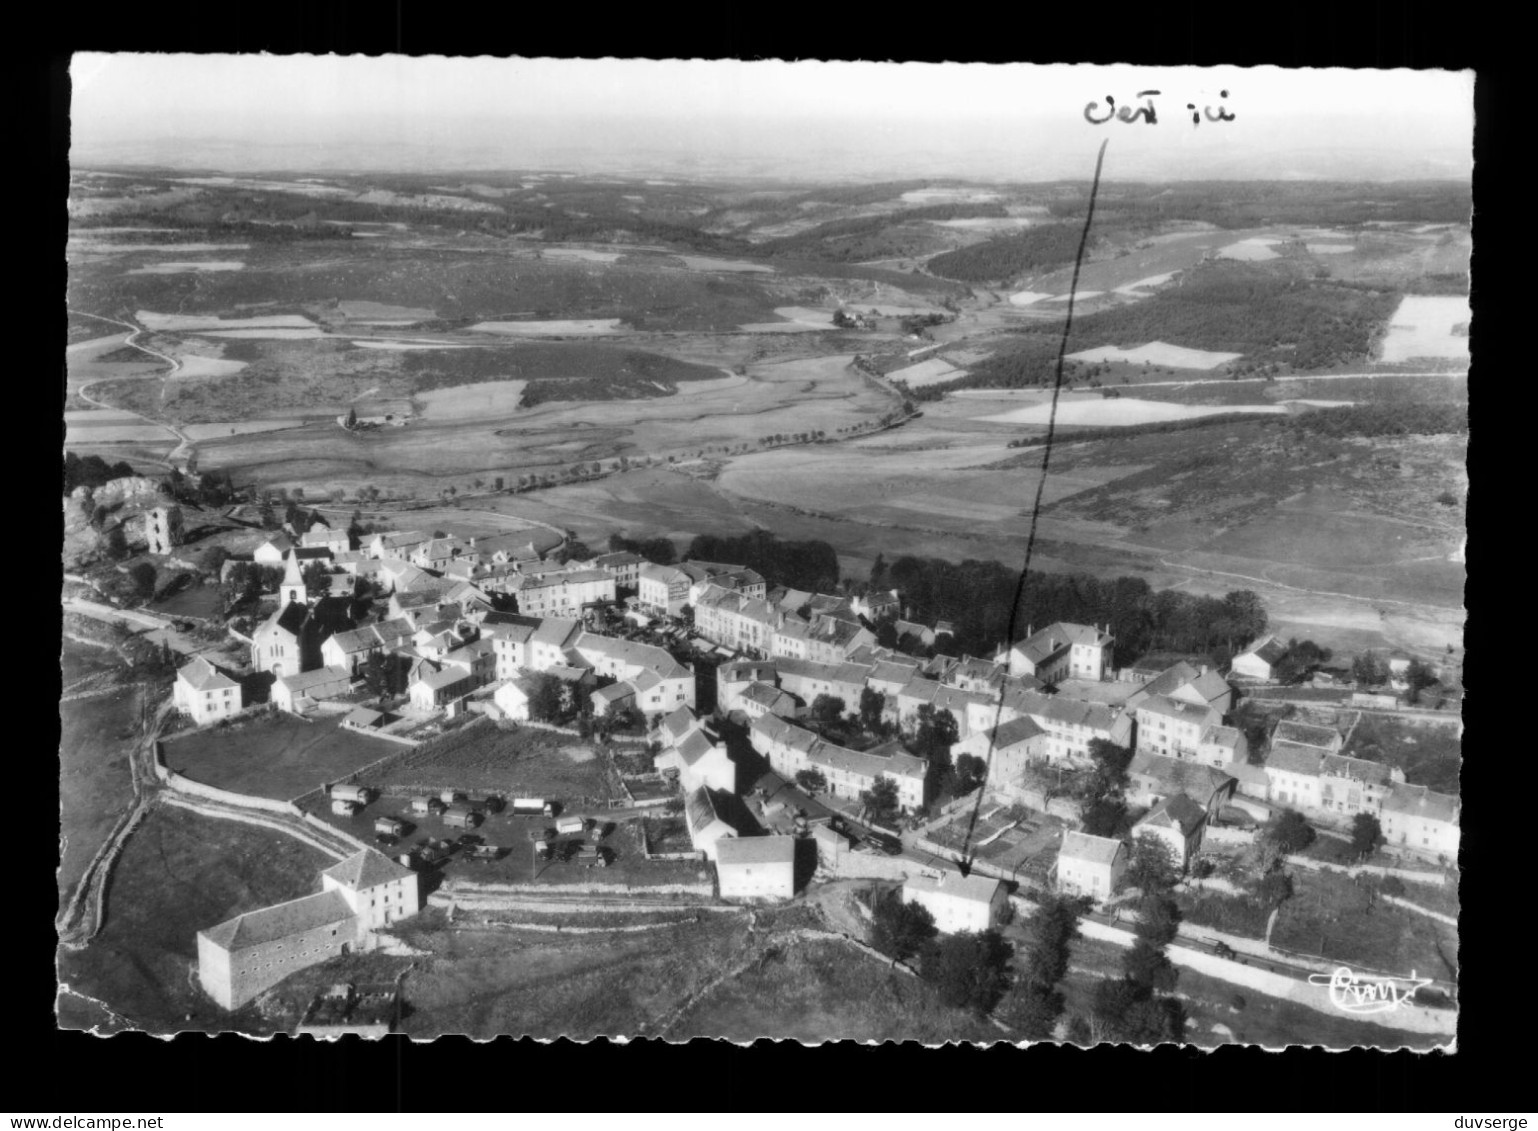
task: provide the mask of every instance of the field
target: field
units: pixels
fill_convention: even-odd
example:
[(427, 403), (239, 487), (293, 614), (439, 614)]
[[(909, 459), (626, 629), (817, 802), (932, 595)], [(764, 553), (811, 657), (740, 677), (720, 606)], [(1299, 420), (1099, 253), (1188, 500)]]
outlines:
[[(1060, 396), (1055, 418), (1059, 426), (1127, 426), (1190, 419), (1239, 411), (1266, 414), (1287, 413), (1287, 408), (1281, 405), (1208, 406), (1182, 405), (1126, 397), (1106, 398), (1096, 395), (1070, 394)], [(1005, 413), (974, 418), (983, 422), (1046, 426), (1053, 417), (1050, 398)]]
[(385, 767), (370, 784), (393, 794), (409, 795), (452, 788), (478, 794), (493, 790), (508, 797), (525, 796), (569, 799), (579, 797), (606, 799), (617, 794), (601, 759), (595, 757), (590, 746), (573, 737), (531, 728), (504, 728), (488, 721), (473, 721), (412, 751), (402, 751), (402, 757)]
[(255, 716), (226, 727), (216, 727), (165, 741), (163, 754), (168, 768), (195, 781), (240, 793), (287, 801), (406, 748), (339, 727), (339, 720), (308, 722), (283, 712)]
[(1299, 870), (1294, 877), (1295, 896), (1284, 904), (1272, 934), (1272, 945), (1400, 976), (1412, 972), (1444, 980), (1457, 978), (1458, 939), (1456, 929), (1408, 910), (1380, 903), (1371, 907), (1361, 886), (1342, 874)]
[(1392, 318), (1388, 333), (1383, 343), (1381, 360), (1387, 363), (1398, 363), (1421, 359), (1444, 359), (1467, 363), (1469, 356), (1468, 327), (1471, 317), (1468, 299), (1457, 297), (1406, 296)]
[[(268, 1028), (253, 1007), (229, 1015), (193, 988), (191, 972), (196, 963), (196, 933), (243, 912), (319, 891), (319, 871), (335, 861), (290, 837), (243, 824), (211, 819), (164, 804), (151, 812), (126, 843), (107, 890), (105, 924), (85, 951), (59, 951), (59, 980), (105, 1002), (136, 1026), (159, 1034), (185, 1030), (220, 1031), (231, 1028), (260, 1033)], [(60, 1025), (73, 1028), (75, 1018), (91, 1021), (62, 993)]]
[(891, 969), (886, 964), (835, 941), (797, 940), (773, 947), (755, 967), (718, 985), (682, 1015), (667, 1034), (678, 1039), (700, 1037), (747, 1041), (768, 1035), (815, 1044), (825, 1040), (884, 1041), (917, 1041), (927, 1044), (960, 1041), (991, 1043), (1006, 1035), (968, 1013), (943, 1006), (931, 985)]
[[(132, 806), (132, 786), (128, 762), (129, 752), (138, 735), (140, 696), (132, 684), (103, 695), (69, 701), (60, 705), (60, 786), (61, 854), (58, 881), (61, 905), (69, 899), (85, 868), (108, 835), (119, 817)], [(90, 675), (119, 675), (121, 668), (112, 653), (65, 641), (62, 677), (66, 687)]]
[(1241, 354), (1186, 349), (1161, 342), (1152, 342), (1129, 350), (1113, 346), (1081, 351), (1067, 355), (1071, 359), (1089, 362), (1119, 362), (1127, 364), (1148, 364), (1188, 369), (1209, 370), (1239, 358)]

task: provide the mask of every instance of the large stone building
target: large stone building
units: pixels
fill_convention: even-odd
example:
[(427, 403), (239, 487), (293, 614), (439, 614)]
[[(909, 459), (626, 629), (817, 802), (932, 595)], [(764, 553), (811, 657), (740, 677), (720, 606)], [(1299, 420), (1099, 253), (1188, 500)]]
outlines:
[(195, 723), (202, 725), (235, 715), (243, 708), (243, 692), (240, 684), (216, 668), (203, 657), (196, 657), (179, 670), (173, 688), (173, 703), (180, 712), (192, 718)]
[(417, 874), (371, 849), (366, 849), (322, 872), (322, 892), (240, 915), (198, 934), (199, 980), (206, 993), (227, 1010), (239, 1008), (295, 972), (342, 954), (371, 949), (378, 943), (374, 931), (418, 912), (420, 905)]
[(1026, 637), (997, 658), (999, 662), (1007, 663), (1010, 675), (1031, 675), (1045, 684), (1069, 678), (1096, 681), (1103, 680), (1110, 665), (1113, 637), (1101, 627), (1058, 622)]

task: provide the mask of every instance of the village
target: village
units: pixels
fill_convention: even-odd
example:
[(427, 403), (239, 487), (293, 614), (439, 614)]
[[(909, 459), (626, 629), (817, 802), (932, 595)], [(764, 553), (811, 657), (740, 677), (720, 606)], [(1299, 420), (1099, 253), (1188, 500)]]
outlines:
[[(596, 891), (598, 899), (687, 891), (698, 902), (759, 908), (814, 898), (817, 889), (854, 880), (870, 889), (860, 913), (872, 923), (879, 951), (895, 961), (910, 956), (880, 943), (892, 923), (915, 915), (938, 937), (978, 938), (1069, 900), (1081, 929), (1130, 940), (1138, 899), (1152, 891), (1255, 906), (1273, 913), (1262, 938), (1240, 937), (1186, 910), (1173, 960), (1257, 989), (1255, 978), (1282, 976), (1289, 988), (1330, 965), (1272, 936), (1281, 878), (1337, 872), (1376, 884), (1374, 896), (1422, 909), (1401, 897), (1408, 883), (1456, 887), (1459, 798), (1410, 781), (1388, 762), (1345, 752), (1363, 718), (1456, 726), (1456, 713), (1415, 706), (1415, 689), (1436, 673), (1423, 659), (1371, 656), (1356, 674), (1317, 665), (1302, 687), (1295, 644), (1263, 633), (1220, 670), (1202, 657), (1116, 666), (1110, 625), (1023, 625), (990, 656), (948, 655), (950, 628), (906, 616), (902, 591), (847, 584), (820, 594), (778, 584), (745, 565), (691, 560), (660, 565), (624, 548), (599, 554), (551, 528), (496, 535), (334, 526), (320, 512), (291, 506), (280, 529), (255, 528), (248, 552), (220, 549), (205, 585), (246, 586), (254, 614), (229, 615), (220, 644), (185, 655), (171, 683), (171, 707), (154, 776), (175, 791), (230, 808), (262, 776), (260, 739), (225, 780), (203, 775), (191, 750), (211, 751), (265, 720), (301, 720), (369, 743), (365, 764), (317, 760), (288, 769), (294, 785), (253, 789), (251, 804), (307, 821), (339, 857), (314, 895), (251, 909), (197, 931), (197, 983), (214, 1003), (233, 1011), (258, 999), (298, 971), (399, 944), (392, 933), (425, 909), (490, 908), (529, 892)], [(187, 560), (195, 551), (181, 505), (158, 497), (133, 532), (148, 561)], [(533, 771), (540, 757), (580, 761), (565, 777)], [(311, 1015), (351, 1000), (346, 985), (317, 1001)], [(1319, 705), (1308, 692), (1353, 684)], [(1434, 990), (1452, 1000), (1450, 971)]]

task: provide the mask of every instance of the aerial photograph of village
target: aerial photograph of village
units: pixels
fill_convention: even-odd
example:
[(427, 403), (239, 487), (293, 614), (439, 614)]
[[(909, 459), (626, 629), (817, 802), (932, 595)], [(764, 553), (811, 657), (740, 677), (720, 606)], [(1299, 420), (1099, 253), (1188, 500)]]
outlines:
[(70, 68), (56, 1025), (94, 1033), (630, 1038), (1453, 1049), (1457, 1034), (1473, 115), (1471, 74), (944, 64), (77, 54)]

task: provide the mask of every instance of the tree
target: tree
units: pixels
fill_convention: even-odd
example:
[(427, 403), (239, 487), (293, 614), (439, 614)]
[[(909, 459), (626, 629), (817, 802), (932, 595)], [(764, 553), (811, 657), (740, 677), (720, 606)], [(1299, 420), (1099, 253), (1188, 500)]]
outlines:
[(964, 753), (957, 758), (955, 764), (955, 790), (958, 795), (966, 794), (982, 786), (987, 776), (987, 763), (982, 757)]
[(818, 770), (810, 768), (798, 771), (795, 776), (795, 780), (798, 786), (809, 793), (815, 793), (825, 789), (827, 784), (825, 776)]
[(1275, 846), (1284, 854), (1293, 854), (1301, 851), (1315, 840), (1315, 831), (1301, 814), (1291, 809), (1285, 809), (1273, 817), (1263, 830), (1262, 837)]
[(870, 687), (864, 687), (861, 692), (859, 704), (859, 718), (861, 726), (869, 733), (879, 735), (884, 729), (885, 696), (879, 691)]
[(301, 577), (306, 588), (311, 597), (322, 596), (326, 595), (330, 589), (330, 574), (328, 568), (323, 562), (317, 560), (309, 563), (301, 569)]
[(1407, 668), (1405, 677), (1409, 687), (1411, 703), (1419, 703), (1422, 692), (1438, 683), (1437, 675), (1430, 665), (1418, 659), (1413, 659)]
[(877, 898), (873, 905), (872, 944), (877, 950), (900, 962), (918, 953), (936, 937), (937, 929), (932, 914), (922, 904), (904, 902), (898, 890), (892, 889)]
[(942, 1001), (949, 1006), (986, 1014), (998, 1003), (1008, 985), (1008, 967), (1014, 948), (995, 930), (989, 929), (979, 933), (961, 932), (945, 936), (930, 944), (922, 953), (920, 971), (923, 977), (935, 986)]
[(351, 517), (347, 532), (350, 538), (360, 543), (368, 532), (364, 527), (361, 510), (355, 509)]
[(105, 548), (109, 557), (115, 560), (121, 560), (129, 555), (129, 548), (124, 528), (120, 525), (111, 529), (107, 535)]
[(357, 425), (357, 416), (355, 407), (350, 406), (345, 421), (344, 427), (349, 430), (355, 429)]
[(1053, 1037), (1057, 1022), (1064, 1009), (1064, 995), (1059, 991), (1017, 984), (1003, 1010), (1006, 1019), (1026, 1040), (1048, 1040)]
[(557, 722), (562, 718), (565, 709), (563, 691), (560, 679), (548, 673), (537, 673), (531, 677), (533, 682), (529, 695), (529, 716), (536, 721)]
[(1091, 835), (1110, 837), (1122, 836), (1127, 824), (1128, 812), (1124, 794), (1128, 781), (1127, 769), (1132, 759), (1132, 750), (1103, 739), (1092, 739), (1088, 746), (1093, 769), (1081, 781), (1076, 792), (1080, 805), (1080, 817), (1083, 830)]
[(129, 571), (129, 576), (133, 583), (137, 595), (141, 598), (148, 598), (154, 594), (157, 577), (157, 572), (154, 566), (148, 562), (138, 562)]
[(893, 779), (883, 776), (878, 776), (870, 789), (861, 791), (859, 797), (864, 815), (873, 823), (879, 825), (890, 826), (896, 822), (900, 809), (897, 784)]
[(391, 659), (381, 652), (371, 652), (362, 668), (363, 678), (370, 695), (377, 698), (384, 698), (394, 694), (395, 690)]
[(810, 709), (811, 717), (815, 722), (825, 726), (837, 724), (843, 716), (845, 709), (845, 702), (842, 698), (820, 693), (814, 699)]
[(1174, 852), (1169, 843), (1159, 836), (1149, 832), (1145, 832), (1135, 838), (1132, 852), (1125, 875), (1126, 883), (1147, 892), (1168, 892), (1180, 877), (1180, 868)]
[(230, 551), (223, 546), (216, 545), (209, 548), (202, 557), (202, 566), (203, 570), (217, 578), (222, 571), (223, 565), (230, 557)]
[(928, 761), (926, 790), (932, 795), (945, 787), (952, 778), (951, 747), (958, 741), (959, 730), (955, 716), (947, 709), (935, 710), (931, 704), (922, 704), (917, 711), (918, 722), (913, 745), (916, 753)]
[(272, 530), (277, 528), (279, 524), (273, 507), (270, 501), (264, 499), (258, 510), (258, 517), (261, 527), (266, 530)]
[(1264, 875), (1252, 890), (1252, 895), (1257, 902), (1268, 909), (1277, 907), (1293, 896), (1293, 886), (1291, 878), (1283, 872), (1274, 870)]
[(1379, 820), (1371, 814), (1363, 812), (1356, 815), (1353, 819), (1351, 834), (1352, 849), (1359, 858), (1365, 859), (1384, 841)]
[(1368, 651), (1357, 656), (1352, 663), (1352, 677), (1357, 684), (1364, 687), (1376, 687), (1388, 682), (1390, 678), (1390, 670), (1386, 659), (1380, 652)]

